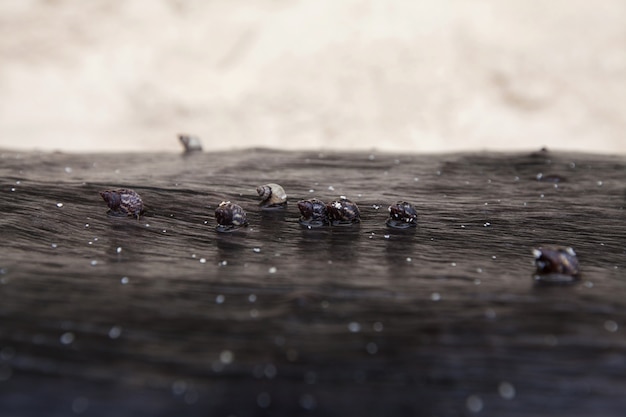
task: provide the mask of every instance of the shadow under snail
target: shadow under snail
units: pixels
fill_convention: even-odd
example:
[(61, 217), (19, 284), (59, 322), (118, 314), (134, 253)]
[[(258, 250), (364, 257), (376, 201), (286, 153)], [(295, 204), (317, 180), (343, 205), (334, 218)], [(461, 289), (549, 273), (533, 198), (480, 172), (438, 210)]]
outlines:
[(274, 183), (268, 183), (270, 184), (261, 185), (256, 188), (257, 193), (262, 200), (260, 204), (261, 208), (280, 208), (285, 206), (287, 202), (287, 196), (282, 186), (278, 184)]
[(576, 281), (579, 277), (580, 270), (578, 260), (575, 251), (570, 247), (541, 247), (532, 250), (536, 269), (534, 277), (537, 282), (550, 283), (570, 283)]
[(215, 217), (218, 224), (215, 229), (219, 232), (228, 232), (248, 225), (246, 214), (242, 207), (229, 201), (222, 201), (215, 211)]
[(115, 216), (131, 216), (139, 219), (140, 215), (143, 214), (144, 210), (143, 202), (141, 198), (134, 190), (128, 189), (118, 189), (116, 190), (109, 190), (101, 191), (100, 195), (107, 204), (109, 208), (108, 214)]

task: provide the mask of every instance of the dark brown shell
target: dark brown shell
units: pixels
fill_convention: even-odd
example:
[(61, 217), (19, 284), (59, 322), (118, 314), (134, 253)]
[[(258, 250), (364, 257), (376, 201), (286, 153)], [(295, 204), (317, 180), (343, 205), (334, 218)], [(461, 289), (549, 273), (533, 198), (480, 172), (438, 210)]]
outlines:
[(179, 134), (178, 136), (179, 140), (184, 147), (186, 152), (191, 152), (202, 151), (202, 145), (201, 141), (199, 137), (186, 134)]
[(229, 202), (223, 202), (215, 209), (215, 217), (218, 224), (216, 229), (219, 231), (230, 231), (237, 228), (244, 227), (248, 225), (246, 213), (241, 206)]
[(299, 221), (302, 225), (309, 227), (318, 227), (330, 224), (329, 223), (328, 215), (326, 205), (323, 201), (314, 198), (309, 200), (302, 200), (297, 203), (298, 208), (301, 214)]
[(533, 250), (534, 259), (536, 268), (535, 280), (545, 282), (572, 282), (578, 278), (580, 271), (578, 260), (575, 251), (570, 247), (540, 247)]
[(329, 220), (333, 225), (343, 225), (355, 223), (360, 223), (360, 213), (357, 205), (353, 202), (346, 198), (342, 198), (339, 200), (334, 201), (327, 205), (327, 208)]
[(386, 223), (390, 227), (403, 229), (416, 226), (417, 222), (417, 212), (413, 206), (409, 203), (404, 201), (400, 201), (388, 207), (390, 215)]
[(259, 204), (263, 207), (269, 208), (282, 207), (286, 205), (287, 200), (287, 196), (282, 186), (273, 182), (268, 184), (262, 185), (256, 188), (257, 193), (262, 200), (263, 201)]
[(144, 212), (144, 208), (142, 199), (134, 190), (128, 189), (119, 189), (115, 190), (107, 190), (100, 192), (100, 195), (107, 204), (109, 208), (109, 214), (119, 216), (131, 216), (139, 219), (140, 215)]

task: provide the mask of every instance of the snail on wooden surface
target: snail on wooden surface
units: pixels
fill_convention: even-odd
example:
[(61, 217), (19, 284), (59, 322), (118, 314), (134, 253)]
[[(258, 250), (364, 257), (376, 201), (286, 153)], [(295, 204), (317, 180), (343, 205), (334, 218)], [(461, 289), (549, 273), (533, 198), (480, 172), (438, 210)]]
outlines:
[(128, 189), (118, 189), (116, 190), (109, 190), (101, 191), (100, 194), (103, 199), (108, 205), (109, 209), (108, 213), (115, 216), (131, 216), (139, 219), (140, 215), (144, 212), (144, 208), (142, 199), (134, 190)]
[(575, 251), (570, 247), (540, 247), (533, 250), (534, 259), (536, 268), (535, 280), (542, 282), (561, 283), (566, 283), (575, 281), (578, 277), (580, 272), (578, 260)]
[(358, 207), (355, 203), (344, 197), (339, 200), (334, 201), (327, 205), (327, 208), (329, 220), (332, 225), (346, 225), (360, 222), (360, 213)]
[(199, 137), (186, 134), (179, 134), (178, 136), (179, 140), (184, 147), (186, 152), (191, 152), (202, 151), (202, 145), (201, 141)]
[(285, 207), (287, 200), (287, 196), (282, 186), (278, 184), (274, 183), (271, 183), (263, 185), (257, 187), (256, 190), (259, 196), (262, 200), (259, 206), (266, 208), (272, 208)]
[(413, 227), (417, 226), (417, 212), (413, 206), (409, 203), (404, 201), (400, 201), (388, 207), (390, 216), (387, 220), (386, 224), (390, 227), (402, 229)]
[(309, 200), (303, 200), (296, 203), (301, 214), (299, 221), (302, 225), (309, 227), (320, 227), (326, 225), (329, 223), (326, 205), (323, 201), (314, 198)]
[(215, 217), (218, 224), (216, 228), (217, 231), (224, 232), (231, 231), (238, 228), (247, 226), (248, 224), (246, 214), (242, 207), (229, 201), (222, 201), (215, 211)]

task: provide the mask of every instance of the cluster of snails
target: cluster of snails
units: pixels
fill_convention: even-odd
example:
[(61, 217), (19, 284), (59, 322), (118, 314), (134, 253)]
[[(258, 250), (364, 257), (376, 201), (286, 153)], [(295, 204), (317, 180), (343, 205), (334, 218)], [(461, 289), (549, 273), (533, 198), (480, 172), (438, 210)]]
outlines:
[[(532, 249), (536, 268), (534, 279), (539, 283), (561, 284), (574, 282), (579, 279), (580, 270), (576, 252), (570, 247), (555, 246)], [(360, 222), (360, 211), (355, 203), (343, 197), (328, 204), (316, 198), (298, 201), (297, 205), (301, 215), (299, 223), (308, 228), (315, 228), (329, 226), (349, 225)], [(138, 219), (144, 211), (143, 201), (137, 193), (131, 189), (104, 190), (100, 194), (109, 207), (108, 213), (115, 216), (130, 216)], [(215, 210), (215, 216), (217, 223), (216, 232), (229, 232), (248, 225), (246, 213), (242, 207), (229, 201), (222, 201)], [(417, 212), (409, 202), (400, 201), (388, 207), (389, 217), (386, 222), (389, 227), (403, 229), (417, 226)], [(265, 209), (274, 209), (286, 207), (287, 195), (279, 184), (271, 183), (257, 187), (257, 193), (261, 199), (260, 208)]]

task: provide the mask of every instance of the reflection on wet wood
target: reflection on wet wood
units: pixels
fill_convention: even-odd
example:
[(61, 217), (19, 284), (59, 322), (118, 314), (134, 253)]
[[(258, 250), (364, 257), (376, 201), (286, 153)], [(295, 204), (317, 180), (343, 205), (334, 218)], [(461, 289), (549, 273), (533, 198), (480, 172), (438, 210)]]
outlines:
[[(104, 415), (128, 416), (211, 415), (501, 415), (620, 415), (626, 407), (625, 277), (626, 261), (626, 158), (545, 152), (529, 154), (394, 155), (291, 153), (255, 150), (219, 154), (83, 155), (0, 152), (0, 199), (3, 246), (0, 263), (0, 410), (2, 414), (27, 416)], [(532, 249), (541, 245), (568, 245), (576, 249), (581, 265), (581, 279), (570, 286), (535, 286)], [(329, 202), (344, 195), (358, 204), (362, 222), (348, 226), (308, 229), (301, 226), (296, 201), (315, 197)], [(132, 188), (142, 196), (146, 212), (139, 220), (110, 216), (98, 192), (112, 188)], [(214, 212), (220, 201), (232, 201), (247, 210), (249, 227), (230, 233), (216, 234)], [(418, 210), (418, 227), (399, 230), (386, 227), (387, 207), (398, 201), (408, 201)], [(277, 181), (289, 195), (285, 209), (260, 210), (256, 186)]]

